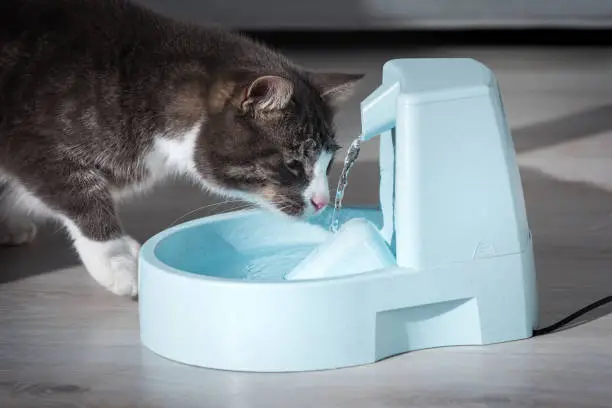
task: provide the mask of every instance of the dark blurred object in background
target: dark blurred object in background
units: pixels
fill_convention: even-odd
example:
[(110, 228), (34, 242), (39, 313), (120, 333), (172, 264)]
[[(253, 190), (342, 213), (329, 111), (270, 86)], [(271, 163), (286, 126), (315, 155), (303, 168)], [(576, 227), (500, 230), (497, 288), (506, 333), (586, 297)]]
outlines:
[(304, 1), (264, 0), (137, 0), (142, 3), (165, 14), (182, 19), (200, 22), (205, 21), (240, 30), (384, 30), (412, 29), (503, 28), (612, 28), (612, 1), (608, 0), (408, 0), (308, 0)]
[(382, 43), (386, 46), (416, 44), (492, 44), (571, 45), (588, 44), (603, 45), (612, 43), (612, 0), (430, 0), (309, 0), (305, 1), (261, 0), (135, 0), (159, 12), (178, 19), (202, 24), (211, 23), (231, 29), (247, 32), (277, 46), (302, 46), (323, 45), (327, 48), (334, 45), (344, 47), (348, 44), (363, 46)]

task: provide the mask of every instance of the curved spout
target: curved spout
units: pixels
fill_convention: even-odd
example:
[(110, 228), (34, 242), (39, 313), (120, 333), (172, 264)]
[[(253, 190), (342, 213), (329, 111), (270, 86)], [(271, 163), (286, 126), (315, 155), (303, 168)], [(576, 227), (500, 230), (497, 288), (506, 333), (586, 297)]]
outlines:
[(366, 141), (394, 127), (396, 121), (397, 101), (400, 91), (400, 85), (397, 81), (393, 83), (384, 83), (368, 96), (361, 104), (361, 116), (362, 132), (359, 138), (362, 141)]

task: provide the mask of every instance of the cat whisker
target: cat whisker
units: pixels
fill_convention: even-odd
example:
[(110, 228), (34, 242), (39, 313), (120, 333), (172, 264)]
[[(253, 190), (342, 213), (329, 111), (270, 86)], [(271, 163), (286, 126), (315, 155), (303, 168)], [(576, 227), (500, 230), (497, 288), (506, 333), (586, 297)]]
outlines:
[(233, 199), (231, 200), (227, 200), (207, 205), (199, 207), (188, 212), (182, 215), (176, 219), (171, 223), (169, 227), (171, 227), (175, 225), (182, 220), (191, 215), (200, 211), (201, 211), (212, 208), (213, 207), (222, 205), (226, 204), (239, 203), (243, 201), (237, 199)]
[(224, 211), (220, 213), (222, 214), (228, 213), (230, 212), (239, 211), (243, 210), (250, 209), (254, 208), (254, 206), (250, 204), (247, 204), (245, 205), (232, 208), (228, 208), (227, 211)]

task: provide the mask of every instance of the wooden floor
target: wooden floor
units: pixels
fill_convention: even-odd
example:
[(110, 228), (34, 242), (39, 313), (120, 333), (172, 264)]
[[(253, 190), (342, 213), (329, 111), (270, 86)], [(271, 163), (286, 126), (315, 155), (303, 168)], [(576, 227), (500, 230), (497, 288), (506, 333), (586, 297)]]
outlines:
[[(612, 307), (608, 306), (587, 316), (579, 325), (557, 333), (523, 341), (491, 346), (436, 349), (400, 355), (369, 366), (323, 372), (286, 374), (252, 374), (215, 371), (180, 365), (156, 356), (138, 344), (137, 303), (107, 294), (91, 281), (69, 249), (62, 233), (49, 226), (32, 246), (0, 250), (0, 407), (233, 407), (332, 407), (466, 407), (473, 408), (496, 407), (612, 407)], [(529, 49), (442, 49), (387, 51), (294, 53), (295, 58), (313, 67), (362, 69), (370, 73), (362, 97), (375, 86), (383, 61), (396, 56), (475, 56), (494, 68), (499, 78), (522, 167), (529, 218), (535, 240), (542, 325), (548, 324), (599, 298), (612, 293), (612, 146), (605, 134), (612, 131), (612, 91), (610, 50), (558, 49), (551, 50)], [(152, 197), (123, 208), (126, 228), (141, 241), (169, 225), (176, 217), (211, 200), (188, 186), (176, 185), (162, 189)], [(351, 203), (376, 204), (377, 176), (374, 144), (356, 165), (346, 199)], [(340, 137), (346, 140), (357, 132), (356, 102), (339, 117)], [(570, 169), (558, 163), (579, 156), (583, 158)], [(200, 216), (217, 210), (211, 206), (192, 216)]]

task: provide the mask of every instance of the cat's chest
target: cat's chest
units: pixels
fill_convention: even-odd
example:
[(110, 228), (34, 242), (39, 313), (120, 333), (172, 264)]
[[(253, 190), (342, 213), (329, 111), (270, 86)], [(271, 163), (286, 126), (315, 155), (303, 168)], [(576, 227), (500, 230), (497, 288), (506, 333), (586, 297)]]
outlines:
[(169, 137), (161, 136), (155, 137), (154, 142), (151, 147), (142, 156), (136, 166), (139, 170), (137, 175), (130, 182), (112, 189), (112, 194), (115, 199), (120, 200), (146, 191), (150, 189), (156, 184), (169, 177), (180, 175), (193, 175), (195, 171), (194, 154), (196, 142), (199, 132), (199, 125), (189, 131), (177, 137)]

